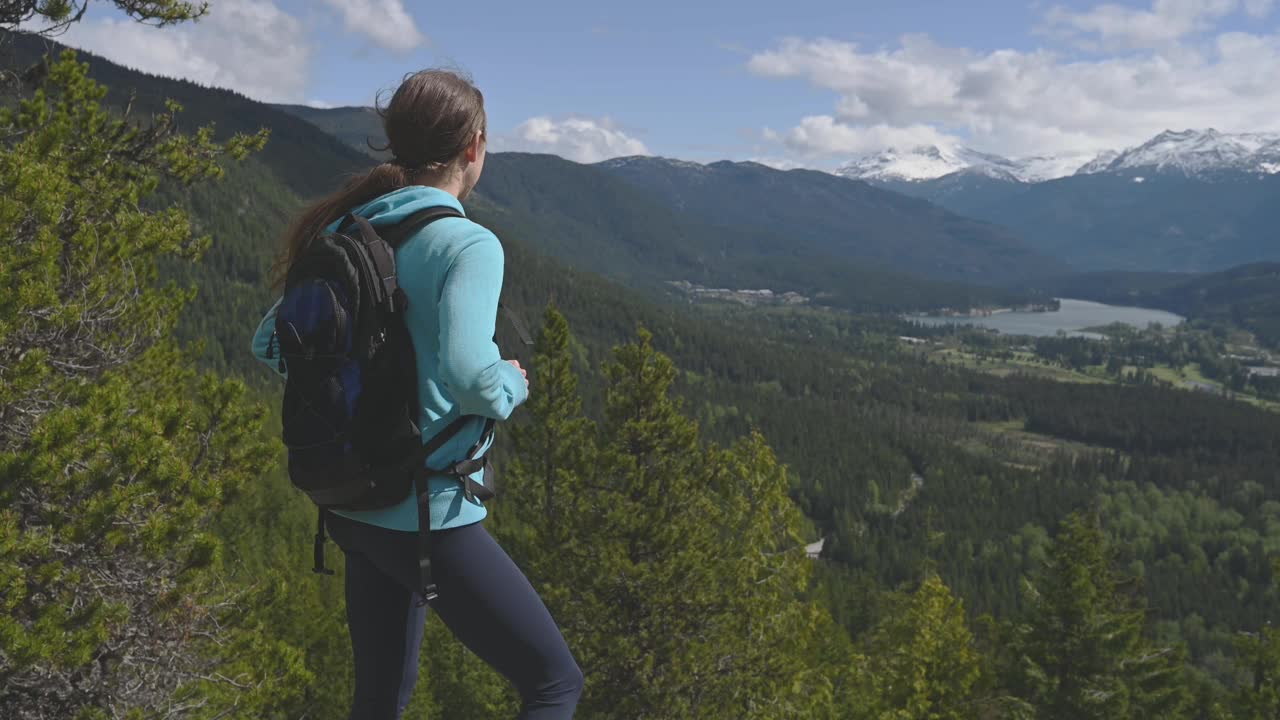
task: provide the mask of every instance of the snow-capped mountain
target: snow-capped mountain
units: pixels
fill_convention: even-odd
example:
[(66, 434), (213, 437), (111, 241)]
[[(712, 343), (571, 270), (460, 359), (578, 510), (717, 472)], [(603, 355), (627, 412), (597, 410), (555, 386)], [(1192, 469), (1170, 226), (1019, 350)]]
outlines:
[(972, 151), (949, 151), (927, 147), (904, 152), (888, 151), (859, 159), (837, 173), (865, 180), (884, 189), (925, 199), (956, 213), (1009, 228), (1042, 251), (1064, 259), (1081, 269), (1134, 269), (1199, 272), (1264, 260), (1280, 261), (1273, 230), (1280, 225), (1280, 207), (1274, 201), (1280, 191), (1280, 134), (1224, 132), (1209, 130), (1165, 131), (1141, 144), (1088, 158), (1055, 156), (1014, 160)]
[(836, 174), (846, 177), (871, 181), (924, 181), (944, 176), (972, 167), (983, 167), (998, 171), (1004, 170), (1008, 163), (1002, 158), (985, 154), (965, 148), (946, 149), (936, 146), (920, 146), (909, 150), (888, 149), (853, 160), (837, 170)]
[(1095, 156), (1068, 154), (1011, 159), (962, 147), (921, 146), (909, 150), (889, 149), (856, 159), (835, 171), (837, 175), (882, 184), (923, 183), (959, 173), (1021, 183), (1036, 183), (1069, 176), (1141, 170), (1158, 173), (1172, 173), (1195, 178), (1207, 178), (1221, 172), (1239, 172), (1263, 175), (1280, 173), (1280, 134), (1250, 133), (1224, 133), (1211, 128), (1206, 130), (1165, 131), (1143, 144), (1120, 151), (1107, 151)]
[(1095, 157), (1090, 154), (1071, 153), (1058, 155), (1029, 157), (1014, 161), (1019, 165), (1021, 169), (1018, 175), (1022, 181), (1030, 183), (1043, 182), (1072, 175), (1085, 163)]
[(1074, 174), (1081, 175), (1095, 174), (1106, 171), (1111, 164), (1120, 156), (1120, 151), (1108, 150), (1102, 152), (1089, 162), (1077, 169)]
[(1165, 131), (1143, 144), (1111, 155), (1103, 155), (1078, 170), (1077, 174), (1142, 170), (1180, 174), (1190, 177), (1201, 177), (1219, 172), (1230, 171), (1270, 175), (1280, 171), (1280, 135), (1256, 133), (1227, 134), (1212, 129), (1204, 130)]
[(923, 182), (962, 172), (975, 174), (994, 179), (1025, 183), (1039, 182), (1071, 174), (1089, 158), (1077, 155), (1045, 156), (1011, 159), (963, 147), (947, 148), (931, 145), (904, 150), (890, 149), (858, 158), (836, 170), (836, 174), (844, 177), (882, 183)]
[(706, 170), (706, 165), (696, 162), (657, 156), (639, 155), (615, 157), (595, 164), (600, 167), (610, 169), (624, 168), (631, 166), (648, 167), (665, 166), (690, 170)]

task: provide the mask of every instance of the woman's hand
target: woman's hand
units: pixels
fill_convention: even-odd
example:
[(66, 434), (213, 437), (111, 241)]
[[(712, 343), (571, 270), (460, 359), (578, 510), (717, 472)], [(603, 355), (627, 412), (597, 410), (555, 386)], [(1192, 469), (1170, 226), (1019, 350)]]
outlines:
[(527, 375), (527, 371), (523, 368), (521, 366), (518, 360), (512, 359), (506, 361), (510, 363), (517, 369), (520, 370), (521, 374), (525, 378), (526, 388), (530, 387), (529, 386), (529, 381)]

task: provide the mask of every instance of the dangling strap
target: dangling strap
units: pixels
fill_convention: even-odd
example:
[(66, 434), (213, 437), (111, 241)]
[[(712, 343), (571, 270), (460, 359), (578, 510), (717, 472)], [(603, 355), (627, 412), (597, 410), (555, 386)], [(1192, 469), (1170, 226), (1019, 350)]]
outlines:
[(438, 596), (437, 587), (433, 579), (431, 564), (430, 509), (429, 476), (423, 471), (415, 481), (418, 510), (418, 546), (417, 550), (420, 588), (417, 606), (426, 605)]
[(461, 415), (443, 430), (435, 435), (424, 446), (418, 467), (421, 469), (414, 483), (418, 510), (418, 558), (420, 590), (418, 604), (423, 605), (438, 597), (437, 588), (433, 580), (431, 564), (430, 511), (430, 501), (429, 480), (430, 476), (442, 472), (426, 466), (426, 460), (464, 427), (470, 416)]
[(531, 338), (526, 326), (516, 313), (504, 304), (499, 303), (499, 308), (506, 316), (515, 329), (522, 343), (527, 346), (531, 346), (535, 343)]
[(313, 554), (314, 565), (313, 572), (326, 575), (333, 575), (335, 571), (325, 568), (325, 522), (326, 510), (323, 506), (319, 506), (318, 509), (316, 534), (314, 539)]

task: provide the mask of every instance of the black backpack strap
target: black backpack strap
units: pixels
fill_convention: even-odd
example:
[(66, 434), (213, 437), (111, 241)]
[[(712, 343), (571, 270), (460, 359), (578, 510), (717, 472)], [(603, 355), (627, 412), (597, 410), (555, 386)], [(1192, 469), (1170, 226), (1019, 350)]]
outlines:
[[(380, 233), (381, 238), (392, 248), (397, 248), (416, 232), (437, 220), (450, 217), (466, 217), (463, 213), (449, 206), (436, 206), (423, 209), (412, 214), (395, 224), (382, 229)], [(499, 302), (499, 309), (503, 312), (514, 327), (522, 343), (528, 347), (534, 344), (525, 324), (508, 306)]]
[(348, 221), (354, 224), (359, 230), (358, 240), (364, 247), (373, 265), (372, 289), (375, 303), (380, 305), (389, 303), (392, 312), (402, 309), (398, 306), (403, 294), (399, 292), (393, 249), (365, 218), (348, 214)]
[(418, 211), (411, 214), (399, 222), (382, 229), (380, 234), (383, 240), (393, 248), (397, 248), (419, 230), (437, 220), (449, 217), (466, 217), (462, 213), (452, 207), (444, 206), (435, 206)]
[[(496, 426), (496, 420), (487, 417), (484, 429), (480, 437), (467, 452), (466, 458), (439, 472), (453, 477), (462, 485), (464, 494), (469, 501), (475, 500), (488, 501), (497, 495), (492, 484), (494, 472), (492, 464), (487, 452), (482, 457), (475, 457), (476, 454), (494, 434)], [(470, 477), (473, 473), (484, 470), (483, 483), (478, 483)]]
[(399, 288), (396, 273), (394, 250), (414, 233), (434, 221), (447, 217), (464, 217), (462, 213), (448, 206), (436, 206), (417, 211), (399, 222), (377, 230), (366, 218), (352, 214), (348, 214), (342, 227), (349, 228), (353, 226), (358, 229), (358, 239), (365, 248), (373, 264), (373, 270), (379, 282), (373, 283), (374, 300), (379, 304), (387, 303), (392, 312), (402, 311), (407, 305), (407, 298)]

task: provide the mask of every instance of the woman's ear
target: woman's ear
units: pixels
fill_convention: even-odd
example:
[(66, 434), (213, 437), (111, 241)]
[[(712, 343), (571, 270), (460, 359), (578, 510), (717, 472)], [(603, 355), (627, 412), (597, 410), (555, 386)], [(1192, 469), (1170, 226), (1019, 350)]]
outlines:
[(473, 163), (477, 161), (480, 156), (481, 149), (484, 142), (484, 131), (478, 131), (465, 152), (465, 156), (468, 163)]

